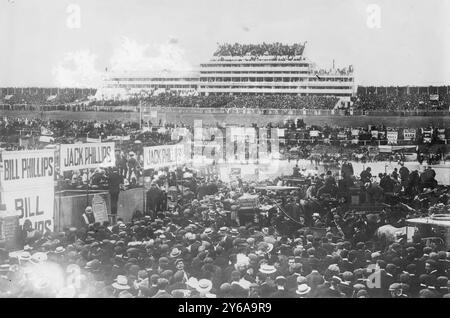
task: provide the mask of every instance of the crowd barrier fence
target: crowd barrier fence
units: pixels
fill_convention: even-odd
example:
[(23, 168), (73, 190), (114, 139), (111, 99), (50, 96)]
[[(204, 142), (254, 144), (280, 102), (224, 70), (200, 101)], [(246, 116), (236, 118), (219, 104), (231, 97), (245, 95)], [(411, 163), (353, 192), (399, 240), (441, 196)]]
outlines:
[[(395, 116), (399, 117), (406, 116), (420, 116), (433, 117), (450, 116), (450, 110), (358, 110), (326, 109), (280, 109), (236, 108), (214, 108), (192, 107), (167, 107), (142, 105), (142, 113), (147, 114), (153, 111), (166, 112), (188, 113), (207, 114), (249, 114), (270, 115), (293, 116), (376, 116), (380, 117), (389, 116)], [(39, 105), (17, 104), (12, 105), (8, 104), (0, 104), (0, 110), (15, 110), (46, 111), (85, 111), (108, 112), (130, 112), (139, 113), (141, 110), (141, 106), (122, 105), (118, 106), (114, 106), (98, 105), (94, 106), (84, 105)]]

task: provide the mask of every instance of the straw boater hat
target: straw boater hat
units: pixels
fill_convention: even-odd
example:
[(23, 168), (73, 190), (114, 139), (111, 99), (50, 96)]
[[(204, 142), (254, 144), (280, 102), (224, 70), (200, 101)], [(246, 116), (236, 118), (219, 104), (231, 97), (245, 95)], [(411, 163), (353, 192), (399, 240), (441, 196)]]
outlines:
[(31, 259), (31, 254), (29, 252), (25, 251), (21, 253), (18, 256), (19, 260), (22, 261), (30, 261)]
[(263, 263), (260, 267), (259, 271), (264, 274), (272, 274), (276, 272), (276, 268), (272, 265), (264, 264)]
[(272, 243), (262, 242), (261, 241), (258, 245), (258, 250), (265, 253), (270, 253), (274, 247)]
[(300, 295), (304, 295), (310, 292), (311, 288), (312, 287), (310, 287), (306, 284), (300, 284), (297, 289), (296, 292), (296, 293)]
[(198, 288), (198, 283), (199, 283), (197, 279), (195, 277), (191, 277), (187, 280), (186, 285), (191, 288), (196, 289)]
[(65, 252), (65, 248), (61, 246), (59, 246), (55, 249), (55, 253), (58, 254), (60, 254)]
[(46, 253), (41, 252), (37, 252), (33, 254), (31, 258), (31, 262), (36, 263), (34, 264), (39, 264), (44, 262), (47, 261), (48, 258)]
[(170, 254), (171, 259), (172, 258), (176, 258), (181, 255), (181, 251), (177, 248), (173, 248)]
[(198, 292), (203, 293), (209, 293), (209, 292), (212, 288), (212, 283), (210, 280), (206, 279), (202, 279), (198, 281), (197, 290)]
[(226, 233), (228, 230), (228, 228), (224, 226), (225, 227), (221, 227), (219, 230), (220, 233)]
[(213, 233), (213, 229), (209, 228), (207, 228), (204, 230), (204, 234), (208, 234), (206, 235), (211, 234)]
[(127, 276), (119, 275), (118, 275), (116, 280), (117, 281), (112, 284), (113, 289), (114, 288), (120, 290), (126, 290), (130, 289), (130, 286), (128, 285), (128, 281), (126, 277)]

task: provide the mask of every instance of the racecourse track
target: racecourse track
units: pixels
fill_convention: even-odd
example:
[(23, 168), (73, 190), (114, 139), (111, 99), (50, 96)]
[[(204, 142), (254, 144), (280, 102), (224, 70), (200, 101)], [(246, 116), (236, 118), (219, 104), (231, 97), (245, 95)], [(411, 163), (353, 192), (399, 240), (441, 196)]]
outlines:
[[(370, 124), (375, 125), (383, 124), (390, 127), (400, 127), (419, 128), (424, 127), (430, 124), (436, 127), (450, 127), (450, 116), (445, 117), (435, 116), (345, 116), (311, 116), (269, 115), (247, 114), (202, 114), (185, 112), (181, 113), (173, 111), (157, 111), (158, 122), (160, 120), (172, 123), (181, 123), (193, 125), (194, 121), (200, 119), (206, 124), (225, 123), (229, 125), (244, 125), (248, 126), (254, 123), (260, 125), (264, 125), (268, 123), (280, 123), (287, 119), (291, 119), (302, 118), (307, 125), (323, 125), (351, 127), (362, 127)], [(95, 120), (104, 121), (111, 120), (134, 121), (139, 121), (139, 112), (104, 112), (82, 111), (78, 112), (68, 111), (50, 111), (46, 112), (30, 111), (10, 111), (0, 110), (0, 115), (4, 116), (20, 118), (61, 119), (72, 120)], [(151, 117), (149, 113), (144, 113), (143, 118), (155, 122)]]

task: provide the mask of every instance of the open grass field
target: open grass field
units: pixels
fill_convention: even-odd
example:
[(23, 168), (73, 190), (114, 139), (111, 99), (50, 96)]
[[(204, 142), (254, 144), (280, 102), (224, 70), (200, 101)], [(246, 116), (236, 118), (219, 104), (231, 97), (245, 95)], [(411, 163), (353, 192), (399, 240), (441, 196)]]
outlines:
[[(400, 127), (419, 128), (431, 124), (436, 127), (446, 127), (450, 126), (450, 117), (433, 117), (411, 116), (406, 117), (390, 116), (303, 116), (240, 114), (207, 114), (185, 113), (172, 112), (168, 111), (164, 112), (158, 111), (158, 121), (161, 119), (166, 122), (177, 123), (193, 124), (194, 120), (201, 119), (206, 124), (225, 123), (233, 125), (250, 125), (254, 123), (260, 125), (264, 125), (270, 122), (275, 123), (280, 123), (287, 119), (291, 119), (302, 118), (307, 125), (323, 125), (353, 127), (382, 124), (392, 127)], [(82, 112), (60, 111), (43, 112), (17, 111), (7, 111), (1, 110), (0, 115), (3, 116), (25, 118), (59, 119), (76, 120), (95, 120), (104, 121), (108, 120), (139, 121), (139, 113), (111, 112)], [(144, 119), (155, 121), (151, 119), (149, 114), (144, 114)]]

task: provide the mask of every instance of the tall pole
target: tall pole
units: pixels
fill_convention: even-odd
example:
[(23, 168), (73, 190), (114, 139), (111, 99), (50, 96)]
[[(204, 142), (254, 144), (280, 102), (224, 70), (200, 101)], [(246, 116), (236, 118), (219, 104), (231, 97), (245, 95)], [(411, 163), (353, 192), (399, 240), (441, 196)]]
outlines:
[(139, 126), (141, 131), (142, 129), (142, 101), (140, 101), (139, 104), (140, 109), (139, 110), (140, 114), (139, 119)]

